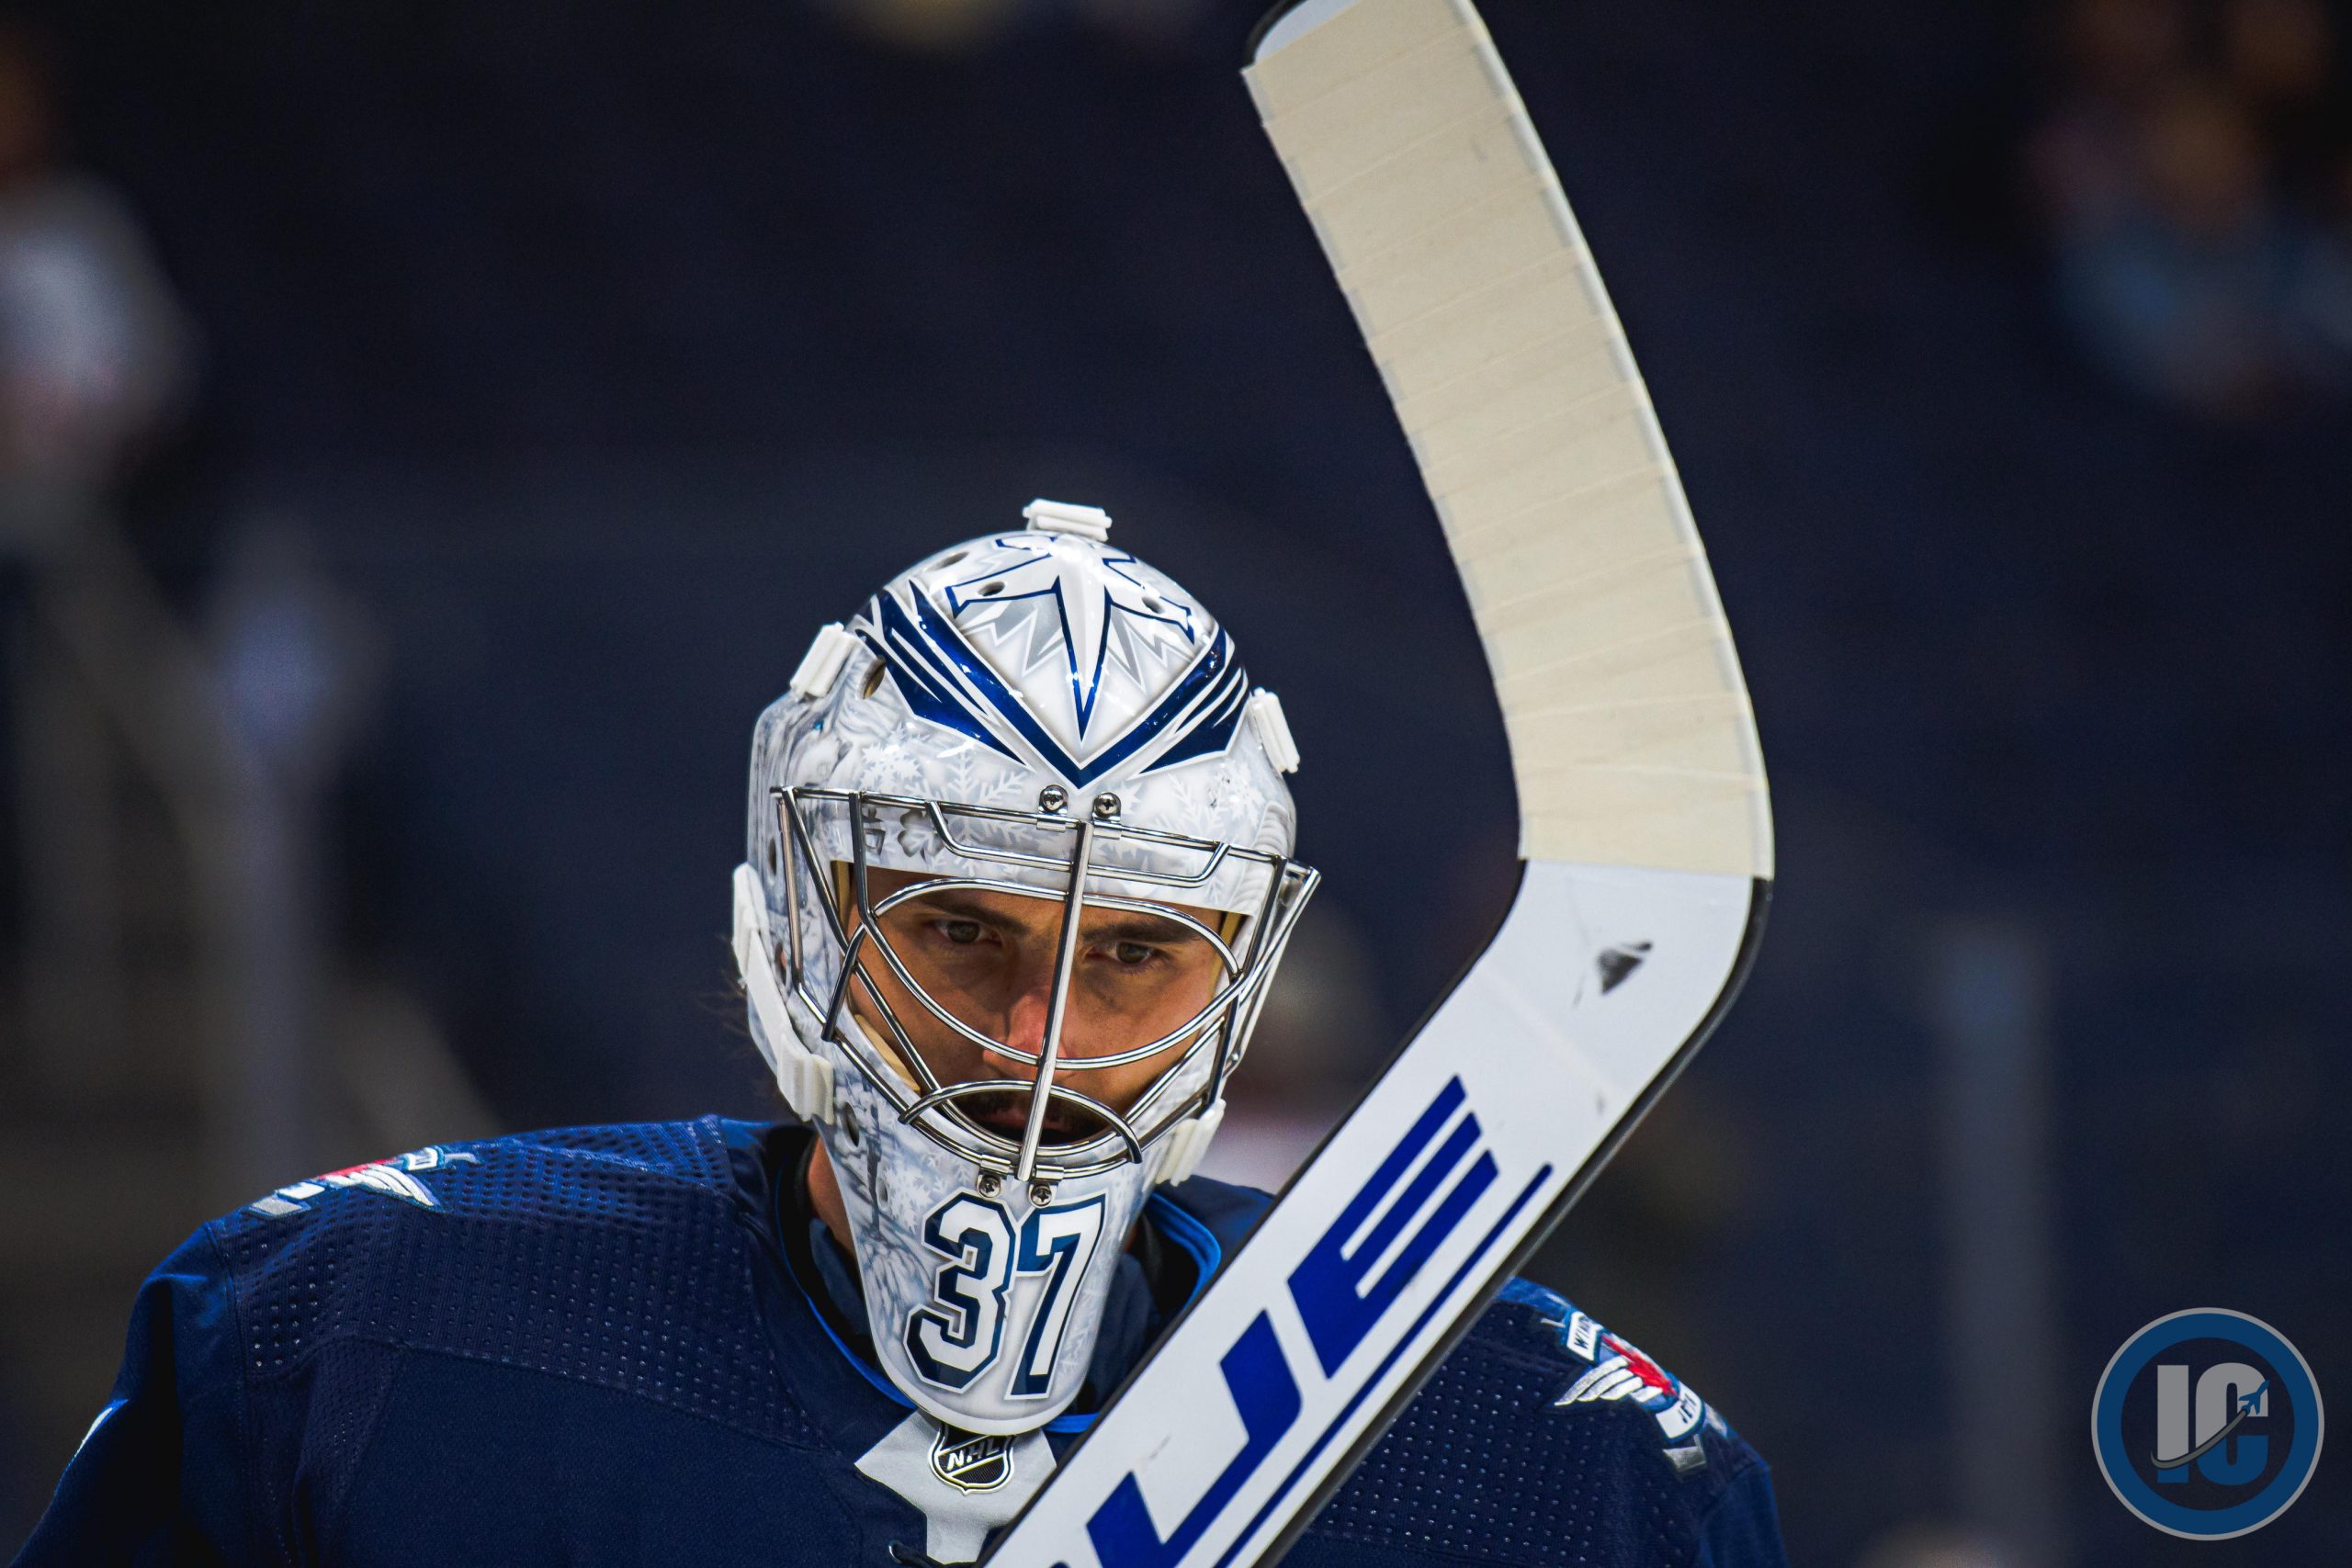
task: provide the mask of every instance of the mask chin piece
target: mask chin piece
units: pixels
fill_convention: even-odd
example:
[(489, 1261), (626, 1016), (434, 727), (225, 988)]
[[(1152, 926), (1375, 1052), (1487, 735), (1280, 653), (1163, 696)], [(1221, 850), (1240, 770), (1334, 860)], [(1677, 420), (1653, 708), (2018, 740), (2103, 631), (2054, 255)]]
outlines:
[(1155, 1179), (1157, 1184), (1172, 1185), (1184, 1181), (1195, 1173), (1225, 1115), (1226, 1103), (1221, 1096), (1202, 1114), (1181, 1122), (1167, 1134)]

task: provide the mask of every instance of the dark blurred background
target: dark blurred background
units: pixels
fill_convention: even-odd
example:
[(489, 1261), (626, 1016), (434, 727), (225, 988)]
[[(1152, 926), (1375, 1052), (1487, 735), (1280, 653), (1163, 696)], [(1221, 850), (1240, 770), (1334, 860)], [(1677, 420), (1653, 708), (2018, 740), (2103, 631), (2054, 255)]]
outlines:
[[(693, 6), (54, 3), (9, 12), (0, 61), (0, 1544), (20, 1539), (108, 1384), (138, 1277), (201, 1219), (290, 1179), (431, 1141), (562, 1122), (770, 1112), (772, 1092), (740, 1029), (724, 940), (751, 723), (826, 621), (922, 552), (1012, 522), (1035, 494), (1107, 506), (1124, 540), (1211, 604), (1294, 717), (1306, 855), (1328, 877), (1251, 1064), (1256, 1099), (1217, 1156), (1275, 1182), (1471, 951), (1510, 888), (1510, 804), (1498, 722), (1433, 522), (1372, 369), (1235, 73), (1256, 0), (710, 0)], [(1826, 1), (1801, 6), (1485, 0), (1642, 357), (1736, 626), (1773, 772), (1783, 873), (1762, 963), (1737, 1011), (1533, 1269), (1693, 1382), (1772, 1460), (1795, 1562), (1902, 1568), (2352, 1561), (2341, 1454), (2278, 1524), (2220, 1547), (2160, 1537), (2108, 1495), (2083, 1436), (2092, 1383), (2133, 1328), (2184, 1306), (2242, 1308), (2293, 1337), (2328, 1391), (2352, 1390), (2352, 1162), (2344, 1156), (2352, 955), (2352, 17), (2312, 0)]]

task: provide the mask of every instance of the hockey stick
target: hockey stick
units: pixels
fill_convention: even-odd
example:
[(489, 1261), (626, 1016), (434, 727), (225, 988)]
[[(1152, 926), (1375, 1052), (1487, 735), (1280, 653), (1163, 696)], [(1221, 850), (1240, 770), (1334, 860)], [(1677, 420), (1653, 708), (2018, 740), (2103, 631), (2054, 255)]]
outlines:
[(1524, 865), (1515, 903), (1485, 951), (989, 1556), (992, 1568), (1224, 1568), (1276, 1557), (1689, 1060), (1734, 997), (1755, 953), (1773, 868), (1762, 762), (1736, 657), (1678, 477), (1601, 283), (1529, 118), (1469, 0), (1292, 0), (1260, 27), (1245, 77), (1378, 364), (1444, 529), (1487, 655), (1510, 739)]

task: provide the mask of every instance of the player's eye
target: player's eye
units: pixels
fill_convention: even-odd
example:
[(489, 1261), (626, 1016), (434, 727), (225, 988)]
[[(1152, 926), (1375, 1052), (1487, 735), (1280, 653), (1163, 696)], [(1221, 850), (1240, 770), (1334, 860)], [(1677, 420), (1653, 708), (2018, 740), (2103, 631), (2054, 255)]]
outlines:
[(984, 927), (978, 920), (951, 919), (933, 921), (933, 929), (944, 942), (956, 946), (973, 946), (981, 942), (987, 934)]
[(1165, 960), (1165, 954), (1158, 948), (1144, 942), (1130, 941), (1122, 941), (1110, 945), (1109, 954), (1120, 967), (1131, 969), (1140, 969), (1149, 967)]

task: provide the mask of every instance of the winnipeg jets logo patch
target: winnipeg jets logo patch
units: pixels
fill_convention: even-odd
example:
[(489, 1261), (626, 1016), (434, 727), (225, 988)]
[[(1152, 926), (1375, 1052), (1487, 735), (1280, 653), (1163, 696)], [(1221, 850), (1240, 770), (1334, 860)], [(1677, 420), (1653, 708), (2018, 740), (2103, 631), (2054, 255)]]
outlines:
[(1570, 1353), (1593, 1363), (1554, 1401), (1555, 1407), (1566, 1409), (1629, 1404), (1652, 1415), (1666, 1440), (1665, 1454), (1679, 1472), (1687, 1473), (1705, 1466), (1704, 1449), (1695, 1433), (1703, 1421), (1722, 1432), (1724, 1424), (1695, 1392), (1668, 1373), (1630, 1342), (1603, 1328), (1582, 1311), (1572, 1311), (1566, 1320), (1546, 1319), (1560, 1330), (1560, 1342)]
[(311, 1201), (333, 1190), (362, 1188), (428, 1209), (439, 1207), (439, 1200), (418, 1175), (459, 1163), (479, 1164), (476, 1155), (431, 1145), (382, 1161), (368, 1162), (284, 1187), (248, 1206), (249, 1211), (274, 1218), (306, 1212)]

